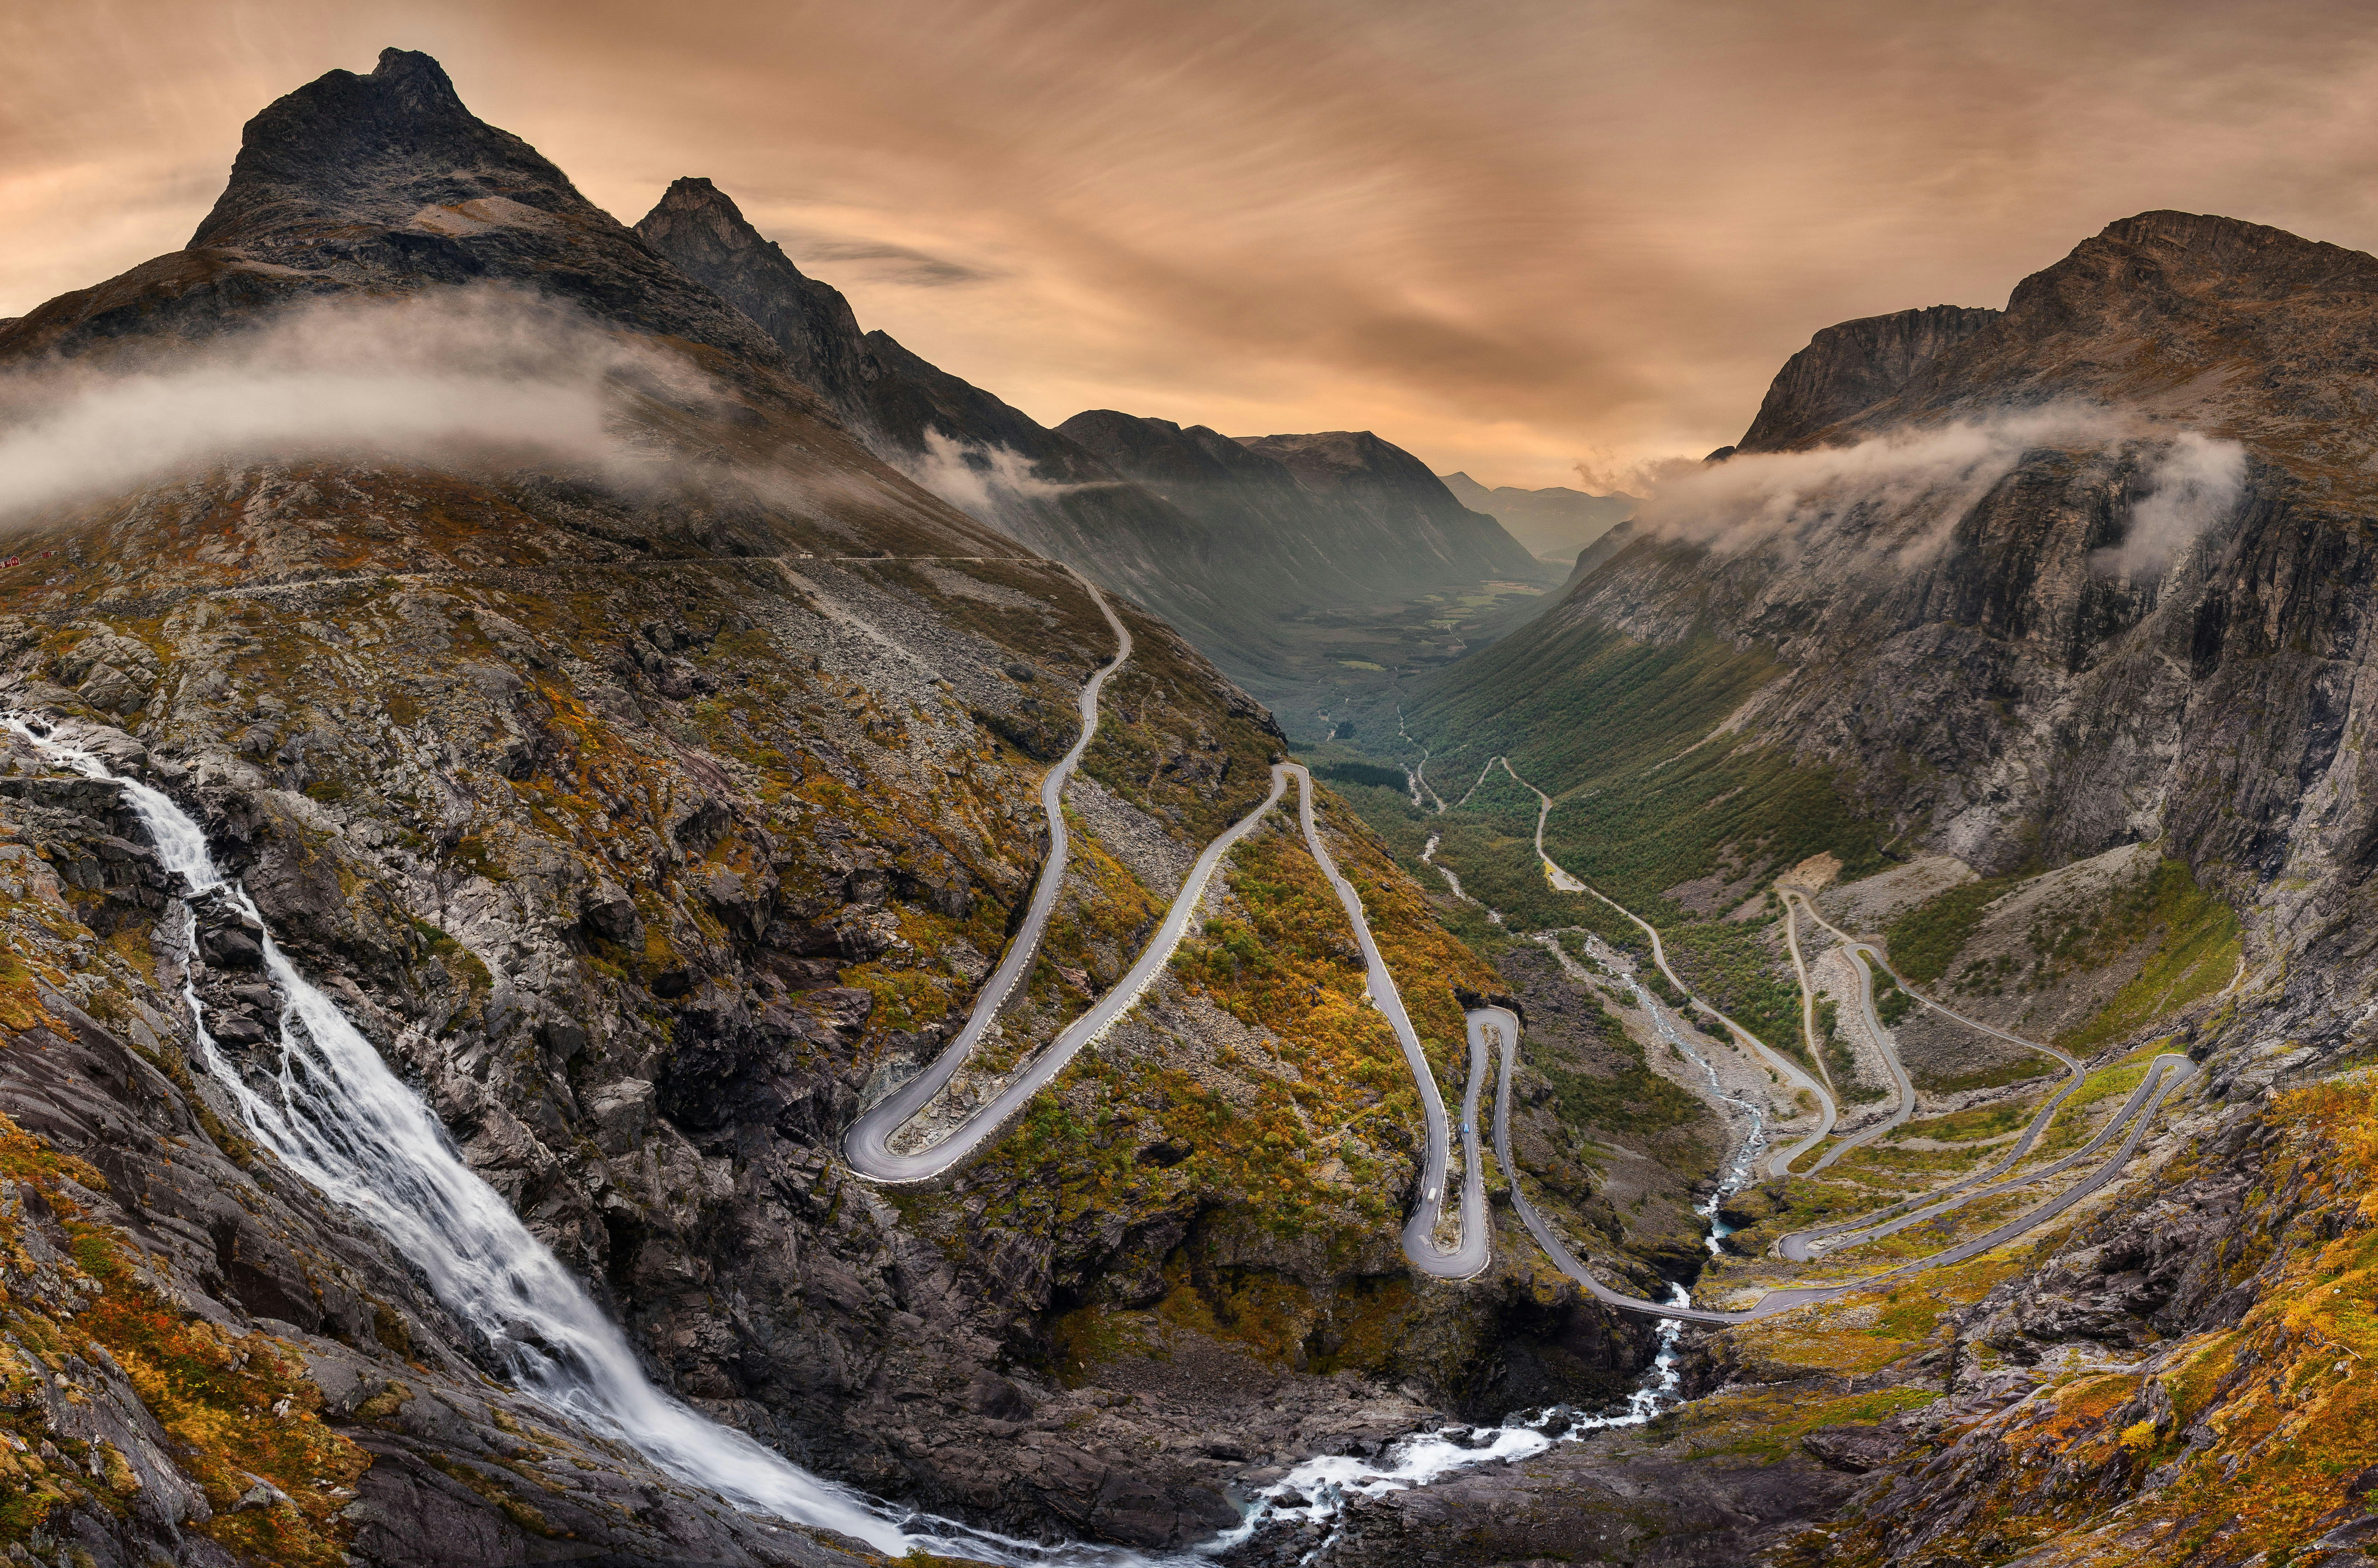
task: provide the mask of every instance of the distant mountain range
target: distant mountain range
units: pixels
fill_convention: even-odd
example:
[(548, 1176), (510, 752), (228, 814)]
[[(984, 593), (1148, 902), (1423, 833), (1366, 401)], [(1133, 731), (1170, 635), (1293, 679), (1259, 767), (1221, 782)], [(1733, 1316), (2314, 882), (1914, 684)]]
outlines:
[(655, 251), (759, 324), (782, 350), (788, 364), (876, 454), (979, 519), (1135, 598), (1179, 626), (1243, 679), (1275, 668), (1279, 617), (1308, 606), (1393, 601), (1489, 578), (1546, 582), (1544, 567), (1494, 518), (1469, 509), (1415, 457), (1365, 431), (1231, 439), (1212, 430), (1111, 411), (1085, 412), (1051, 430), (991, 393), (936, 367), (882, 331), (863, 332), (846, 297), (805, 274), (707, 179), (679, 179), (635, 230)]
[(1467, 509), (1492, 516), (1532, 555), (1567, 566), (1579, 553), (1631, 515), (1641, 503), (1639, 497), (1617, 491), (1599, 496), (1560, 485), (1532, 490), (1510, 486), (1485, 487), (1461, 471), (1440, 476), (1447, 491)]

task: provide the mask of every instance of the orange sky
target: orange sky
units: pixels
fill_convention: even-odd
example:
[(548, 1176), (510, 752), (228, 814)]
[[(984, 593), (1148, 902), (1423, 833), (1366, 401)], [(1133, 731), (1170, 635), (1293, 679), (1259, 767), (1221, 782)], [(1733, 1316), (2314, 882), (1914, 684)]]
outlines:
[(620, 219), (634, 221), (677, 174), (708, 174), (810, 270), (847, 291), (862, 320), (1051, 424), (1085, 407), (1114, 407), (1246, 434), (1363, 427), (1490, 484), (1549, 485), (1735, 439), (1779, 362), (1831, 321), (1931, 303), (2001, 305), (2012, 284), (2113, 219), (2160, 206), (2228, 213), (2366, 249), (2378, 241), (2378, 8), (2363, 5), (1612, 3), (1497, 0), (868, 0), (868, 4), (217, 0), (79, 0), (0, 12), (0, 317), (182, 245), (218, 191), (244, 120), (271, 98), (334, 66), (362, 70), (390, 42), (437, 54), (477, 114), (531, 140)]

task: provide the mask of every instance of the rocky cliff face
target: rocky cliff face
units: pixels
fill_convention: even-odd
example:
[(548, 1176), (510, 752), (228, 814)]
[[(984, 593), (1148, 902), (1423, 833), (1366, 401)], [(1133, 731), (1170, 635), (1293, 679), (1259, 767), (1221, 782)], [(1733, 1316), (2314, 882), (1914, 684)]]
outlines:
[(1897, 394), (1929, 363), (1996, 321), (2001, 313), (1988, 308), (1940, 305), (1844, 322), (1822, 330), (1779, 372), (1748, 431), (1732, 450), (1745, 453), (1789, 449), (1819, 439), (1824, 431)]
[[(259, 115), (199, 245), (37, 310), (0, 336), (17, 375), (132, 363), (168, 378), (296, 317), (337, 342), (343, 303), (469, 298), (479, 320), (569, 321), (618, 351), (583, 387), (604, 451), (208, 454), (136, 487), (83, 495), (24, 521), (21, 564), (0, 576), (0, 661), (9, 709), (54, 721), (191, 811), (282, 945), (434, 1110), (470, 1165), (612, 1313), (662, 1385), (817, 1471), (1008, 1528), (1175, 1546), (1236, 1518), (1224, 1491), (1247, 1466), (1383, 1439), (1438, 1403), (1604, 1397), (1631, 1376), (1644, 1335), (1511, 1263), (1467, 1290), (1411, 1278), (1394, 1239), (1417, 1147), (1392, 1035), (1358, 1001), (1363, 971), (1309, 858), (1285, 829), (1257, 834), (1219, 881), (1209, 932), (995, 1153), (932, 1191), (881, 1191), (835, 1158), (840, 1129), (946, 1041), (1022, 905), (1044, 851), (1036, 781), (1074, 739), (1075, 693), (1113, 643), (1082, 581), (924, 491), (856, 439), (803, 377), (793, 315), (762, 328), (583, 200), (526, 145), (468, 116), (433, 61), (392, 51), (368, 78), (333, 72)], [(183, 984), (248, 1083), (272, 1082), (282, 998), (255, 972), (261, 930), (221, 899), (199, 904), (195, 953), (177, 945), (182, 904), (114, 794), (16, 750), (0, 797), (0, 892), (9, 943), (0, 1105), (10, 1116), (11, 1430), (41, 1461), (1, 1471), (0, 1537), (104, 1562), (545, 1561), (835, 1562), (848, 1544), (751, 1522), (572, 1418), (491, 1388), (495, 1361), (383, 1243), (258, 1150), (198, 1046)], [(1000, 1017), (999, 1050), (953, 1092), (977, 1092), (1113, 983), (1197, 849), (1264, 795), (1270, 719), (1159, 620), (1123, 604), (1135, 643), (1069, 799), (1081, 842), (1041, 962)], [(1492, 976), (1440, 931), (1386, 852), (1331, 803), (1330, 832), (1448, 1074), (1461, 1027), (1454, 987)], [(668, 226), (714, 240), (681, 198)]]
[[(1731, 1562), (1754, 1550), (1790, 1562), (2362, 1561), (2360, 1396), (2339, 1373), (2361, 1348), (2336, 1315), (2368, 1290), (2352, 1263), (2368, 1215), (2367, 1095), (2341, 1071), (2365, 1059), (2372, 819), (2363, 779), (2371, 690), (2370, 416), (2356, 388), (2378, 326), (2373, 258), (2228, 219), (2153, 212), (2115, 224), (2015, 290), (2005, 313), (1914, 313), (1832, 329), (1787, 367), (1736, 454), (1663, 493), (1536, 624), (1443, 676), (1411, 726), (1423, 739), (1501, 748), (1576, 794), (1564, 807), (1609, 843), (1615, 797), (1641, 792), (1729, 818), (1699, 868), (1749, 885), (1784, 868), (1811, 815), (1848, 807), (1832, 846), (1874, 867), (1921, 849), (2016, 879), (2135, 844), (2180, 859), (2238, 908), (2244, 949), (2176, 1011), (2145, 996), (2108, 1053), (2184, 1044), (2205, 1075), (2133, 1190), (2110, 1207), (1929, 1307), (1896, 1291), (1833, 1319), (1730, 1331), (1662, 1447), (1622, 1440), (1477, 1496), (1372, 1510), (1340, 1552), (1423, 1551), (1490, 1527), (1506, 1548), (1617, 1562)], [(1748, 1445), (1823, 1472), (1655, 1546), (1613, 1504), (1561, 1511), (1577, 1477), (1675, 1456)], [(1991, 984), (1969, 1004), (2020, 1028), (2036, 987)], [(2353, 1152), (2319, 1176), (2300, 1151), (2343, 1138)], [(1807, 1435), (1779, 1444), (1757, 1433), (1789, 1404)], [(1636, 712), (1588, 712), (1587, 694), (1629, 694)], [(1623, 874), (1627, 849), (1576, 844)], [(1746, 1517), (1765, 1533), (1747, 1544), (1723, 1533)], [(2012, 972), (2046, 952), (2040, 928)], [(1561, 735), (1601, 736), (1591, 757)]]

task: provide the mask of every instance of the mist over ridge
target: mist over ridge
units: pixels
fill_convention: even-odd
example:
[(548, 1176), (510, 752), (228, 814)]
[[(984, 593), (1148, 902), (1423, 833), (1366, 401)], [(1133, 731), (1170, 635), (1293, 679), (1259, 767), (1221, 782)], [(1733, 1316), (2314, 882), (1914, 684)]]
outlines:
[[(2358, 1568), (2378, 1465), (2376, 1272), (2378, 796), (2366, 787), (2378, 684), (2378, 258), (2238, 219), (2158, 209), (2103, 226), (1990, 308), (1933, 305), (1819, 328), (1707, 461), (1635, 464), (1628, 519), (1546, 560), (1450, 475), (1350, 415), (1299, 433), (1093, 406), (1051, 425), (889, 334), (746, 216), (740, 181), (686, 175), (629, 226), (523, 138), (477, 117), (431, 55), (395, 48), (267, 104), (193, 242), (0, 326), (0, 1554), (68, 1568), (852, 1567), (914, 1555), (1023, 1568), (1937, 1567), (1952, 1562)], [(1412, 333), (1461, 305), (1419, 275), (1393, 281)], [(1499, 339), (1435, 335), (1454, 392)], [(995, 269), (942, 267), (943, 292), (992, 289)]]
[(102, 366), (74, 361), (18, 365), (0, 378), (0, 527), (60, 504), (194, 474), (217, 463), (332, 459), (488, 472), (524, 462), (624, 478), (639, 465), (619, 426), (621, 390), (642, 383), (683, 398), (716, 395), (685, 362), (519, 287), (481, 283), (389, 298), (342, 297), (300, 304), (249, 330)]

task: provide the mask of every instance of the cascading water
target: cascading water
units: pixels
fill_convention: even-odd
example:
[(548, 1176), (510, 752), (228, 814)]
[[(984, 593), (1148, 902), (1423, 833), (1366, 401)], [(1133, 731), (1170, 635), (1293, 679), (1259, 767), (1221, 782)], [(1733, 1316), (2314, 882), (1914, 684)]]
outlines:
[(1644, 1010), (1663, 1039), (1708, 1075), (1711, 1096), (1742, 1109), (1750, 1120), (1750, 1132), (1706, 1200), (1695, 1208), (1706, 1220), (1705, 1246), (1713, 1256), (1722, 1251), (1722, 1242), (1734, 1232), (1718, 1215), (1723, 1201), (1750, 1182), (1757, 1155), (1767, 1144), (1765, 1113), (1753, 1102), (1726, 1093), (1714, 1065), (1689, 1044), (1637, 976), (1630, 972), (1626, 976), (1639, 1006)]
[[(1649, 1017), (1661, 1038), (1707, 1075), (1710, 1096), (1739, 1109), (1748, 1119), (1749, 1131), (1706, 1200), (1694, 1207), (1706, 1222), (1705, 1246), (1713, 1256), (1721, 1251), (1723, 1239), (1734, 1232), (1718, 1215), (1723, 1200), (1751, 1182), (1758, 1155), (1766, 1147), (1768, 1137), (1765, 1113), (1756, 1102), (1727, 1093), (1714, 1065), (1687, 1039), (1666, 1010), (1649, 992), (1638, 975), (1589, 936), (1596, 961), (1626, 980), (1634, 994), (1637, 1006)], [(1583, 981), (1587, 974), (1578, 961), (1562, 948), (1555, 933), (1545, 932), (1534, 936), (1574, 977)]]
[[(1450, 1427), (1398, 1439), (1374, 1459), (1326, 1455), (1304, 1462), (1256, 1494), (1243, 1525), (1199, 1550), (1217, 1552), (1249, 1538), (1259, 1528), (1313, 1523), (1333, 1527), (1301, 1561), (1311, 1562), (1335, 1538), (1335, 1526), (1349, 1500), (1429, 1485), (1455, 1471), (1490, 1462), (1523, 1459), (1598, 1430), (1647, 1424), (1673, 1400), (1682, 1380), (1676, 1370), (1678, 1339), (1685, 1325), (1679, 1319), (1658, 1320), (1656, 1357), (1621, 1410), (1591, 1416), (1565, 1406), (1519, 1413), (1495, 1428)], [(1689, 1306), (1689, 1295), (1682, 1286), (1671, 1284), (1671, 1303)]]
[(204, 1063), (234, 1101), (249, 1132), (294, 1173), (366, 1218), (426, 1273), (438, 1301), (486, 1340), (521, 1388), (548, 1406), (643, 1454), (662, 1470), (752, 1513), (849, 1534), (895, 1556), (916, 1547), (1004, 1563), (1142, 1563), (1135, 1554), (1089, 1547), (1045, 1549), (861, 1497), (805, 1472), (743, 1434), (712, 1422), (655, 1387), (643, 1375), (624, 1335), (495, 1191), (467, 1167), (440, 1123), (328, 998), (290, 963), (246, 892), (215, 867), (201, 827), (160, 790), (114, 774), (97, 756), (10, 718), (0, 722), (66, 769), (117, 784), (146, 827), (165, 870), (184, 880), (184, 941), (194, 946), (198, 921), (192, 901), (220, 895), (261, 928), (264, 964), (284, 998), (279, 1072), (261, 1091), (248, 1084), (206, 1029), (194, 986), (183, 985)]
[[(1339, 1517), (1350, 1499), (1426, 1486), (1455, 1471), (1490, 1462), (1526, 1458), (1596, 1430), (1646, 1424), (1675, 1400), (1682, 1381), (1676, 1368), (1683, 1320), (1663, 1318), (1657, 1321), (1655, 1357), (1621, 1410), (1591, 1416), (1563, 1406), (1518, 1414), (1495, 1428), (1452, 1427), (1399, 1438), (1375, 1458), (1324, 1456), (1307, 1460), (1254, 1495), (1243, 1524), (1199, 1550), (1217, 1552), (1244, 1540), (1262, 1528), (1321, 1525), (1329, 1530), (1300, 1561), (1311, 1562), (1335, 1539)], [(1724, 1198), (1749, 1182), (1756, 1156), (1766, 1143), (1765, 1115), (1754, 1103), (1725, 1093), (1714, 1066), (1690, 1044), (1630, 969), (1621, 971), (1661, 1036), (1708, 1075), (1711, 1095), (1747, 1113), (1750, 1132), (1707, 1200), (1695, 1207), (1707, 1223), (1706, 1244), (1713, 1255), (1731, 1230), (1716, 1214)], [(1539, 932), (1533, 938), (1581, 980), (1584, 973), (1552, 932)], [(1433, 834), (1422, 858), (1446, 877), (1457, 897), (1474, 902), (1446, 869), (1430, 859), (1438, 839)], [(1687, 1288), (1671, 1281), (1669, 1304), (1691, 1306)]]

